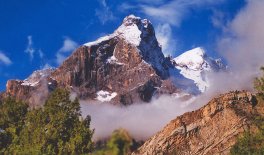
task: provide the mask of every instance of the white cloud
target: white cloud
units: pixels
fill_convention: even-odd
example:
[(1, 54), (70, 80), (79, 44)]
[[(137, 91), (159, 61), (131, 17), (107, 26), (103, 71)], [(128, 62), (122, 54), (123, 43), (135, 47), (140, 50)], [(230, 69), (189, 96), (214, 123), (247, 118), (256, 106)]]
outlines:
[(63, 45), (59, 50), (59, 52), (63, 52), (61, 53), (66, 52), (67, 53), (72, 51), (78, 47), (78, 43), (77, 43), (69, 38), (66, 38), (64, 41)]
[(96, 9), (95, 12), (95, 14), (99, 19), (102, 24), (105, 24), (107, 22), (115, 19), (115, 15), (114, 17), (113, 13), (108, 5), (107, 6), (106, 0), (99, 0), (101, 7), (100, 9)]
[[(140, 12), (142, 12), (146, 15), (153, 18), (153, 19), (162, 23), (168, 23), (175, 26), (180, 26), (181, 23), (184, 17), (189, 13), (191, 9), (196, 8), (206, 7), (214, 5), (221, 3), (226, 0), (187, 0), (173, 0), (169, 2), (166, 2), (162, 0), (156, 0), (153, 2), (151, 4), (149, 0), (143, 0), (145, 1), (140, 1), (140, 3), (136, 5)], [(120, 7), (125, 10), (125, 9), (130, 10), (131, 6), (134, 6), (127, 3), (125, 3)]]
[(244, 89), (249, 90), (253, 90), (253, 81), (255, 77), (259, 76), (260, 72), (260, 67), (264, 65), (264, 46), (263, 42), (264, 38), (264, 22), (263, 18), (264, 10), (264, 1), (252, 1), (248, 0), (246, 5), (235, 17), (226, 27), (225, 34), (221, 38), (218, 43), (218, 50), (221, 55), (226, 59), (232, 73), (221, 73), (211, 78), (213, 84), (214, 84), (213, 88), (224, 91), (233, 90), (239, 90)]
[(225, 24), (224, 20), (225, 16), (224, 12), (218, 10), (214, 10), (213, 8), (213, 16), (211, 17), (211, 21), (214, 27), (219, 28), (224, 30), (225, 26), (224, 24)]
[(7, 57), (1, 50), (0, 52), (0, 62), (1, 62), (6, 65), (8, 65), (12, 64), (12, 62), (9, 57)]
[(42, 50), (40, 49), (38, 50), (39, 56), (41, 59), (44, 57), (44, 54)]
[(248, 1), (247, 5), (235, 18), (230, 24), (228, 33), (220, 40), (219, 45), (219, 51), (222, 51), (222, 53), (229, 62), (230, 65), (237, 70), (244, 71), (250, 70), (257, 69), (262, 65), (264, 65), (264, 46), (263, 42), (264, 38), (264, 22), (263, 18), (264, 10), (264, 1)]
[(79, 46), (78, 43), (77, 43), (69, 38), (66, 38), (64, 41), (63, 45), (58, 51), (56, 54), (56, 58), (57, 58), (56, 60), (57, 64), (61, 64), (66, 58), (68, 53), (72, 52), (74, 50)]
[(126, 3), (122, 3), (121, 6), (120, 4), (118, 8), (120, 12), (121, 11), (125, 12), (125, 11), (134, 9), (138, 7), (138, 6), (133, 5), (125, 2)]
[(166, 0), (136, 0), (139, 2), (149, 4), (158, 4), (156, 5), (164, 3)]
[(172, 36), (172, 31), (171, 27), (180, 27), (181, 24), (184, 18), (189, 14), (192, 9), (200, 9), (203, 7), (207, 7), (216, 5), (221, 3), (225, 1), (226, 0), (217, 0), (219, 1), (211, 0), (188, 0), (190, 1), (182, 0), (170, 0), (172, 1), (156, 0), (152, 1), (150, 0), (146, 0), (140, 1), (138, 0), (136, 4), (126, 2), (121, 4), (119, 7), (120, 10), (125, 12), (126, 11), (128, 12), (132, 10), (134, 11), (135, 10), (144, 14), (156, 23), (158, 23), (158, 26), (156, 28), (156, 36), (159, 42), (162, 46), (162, 49), (165, 54), (169, 54), (173, 55), (177, 49), (176, 50), (177, 44), (177, 40), (175, 36)]
[(25, 52), (29, 54), (31, 61), (34, 57), (34, 55), (35, 49), (33, 47), (33, 42), (32, 37), (30, 34), (27, 38), (28, 40), (27, 49), (26, 47)]
[(211, 96), (207, 94), (205, 95), (201, 95), (194, 99), (191, 99), (187, 101), (183, 101), (174, 97), (170, 96), (162, 96), (159, 98), (154, 100), (150, 103), (144, 104), (134, 104), (130, 106), (124, 108), (119, 106), (109, 104), (101, 103), (93, 103), (96, 101), (80, 101), (82, 114), (83, 116), (90, 115), (92, 120), (91, 123), (91, 128), (95, 128), (95, 134), (93, 138), (96, 140), (105, 138), (110, 136), (113, 131), (117, 129), (122, 128), (126, 129), (130, 133), (132, 137), (138, 140), (145, 140), (156, 133), (160, 130), (170, 121), (180, 115), (188, 111), (196, 110), (203, 105), (207, 103), (208, 100)]
[(44, 69), (53, 68), (50, 64), (46, 63), (43, 67), (40, 68)]
[(173, 37), (172, 34), (172, 30), (170, 25), (168, 24), (159, 24), (156, 29), (156, 36), (158, 41), (162, 46), (162, 50), (165, 55), (169, 55), (167, 54), (173, 55), (173, 54), (176, 50), (176, 41)]

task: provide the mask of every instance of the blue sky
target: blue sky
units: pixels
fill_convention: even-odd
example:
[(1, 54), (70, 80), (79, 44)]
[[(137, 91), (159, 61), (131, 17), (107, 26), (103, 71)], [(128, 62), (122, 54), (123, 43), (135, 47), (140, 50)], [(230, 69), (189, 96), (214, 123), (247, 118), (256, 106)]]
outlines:
[(220, 57), (216, 49), (216, 44), (218, 40), (225, 32), (225, 28), (229, 23), (246, 4), (243, 0), (167, 0), (135, 0), (131, 1), (111, 0), (37, 0), (0, 0), (0, 90), (4, 90), (7, 79), (23, 79), (30, 75), (34, 70), (41, 69), (48, 66), (56, 67), (79, 46), (87, 42), (92, 41), (103, 35), (113, 32), (121, 23), (124, 17), (130, 14), (150, 19), (156, 30), (156, 34), (163, 47), (164, 53), (176, 56), (185, 51), (201, 45), (207, 50), (208, 54), (214, 57)]

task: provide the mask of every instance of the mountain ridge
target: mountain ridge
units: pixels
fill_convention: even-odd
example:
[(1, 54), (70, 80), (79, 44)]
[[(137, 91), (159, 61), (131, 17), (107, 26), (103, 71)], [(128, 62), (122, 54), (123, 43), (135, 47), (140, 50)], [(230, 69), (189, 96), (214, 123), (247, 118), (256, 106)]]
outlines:
[[(97, 100), (101, 102), (109, 102), (113, 104), (129, 105), (134, 103), (147, 102), (151, 100), (153, 95), (172, 94), (186, 92), (190, 95), (195, 95), (203, 92), (197, 88), (197, 84), (195, 80), (181, 73), (181, 69), (179, 69), (176, 61), (164, 56), (161, 47), (156, 38), (154, 28), (150, 21), (146, 19), (142, 19), (133, 15), (126, 16), (121, 25), (112, 34), (102, 37), (95, 41), (84, 44), (78, 48), (57, 68), (50, 71), (48, 75), (44, 76), (39, 76), (39, 80), (35, 79), (36, 82), (29, 82), (30, 77), (26, 80), (9, 80), (7, 83), (7, 89), (3, 96), (13, 96), (18, 99), (29, 101), (31, 106), (40, 106), (36, 104), (38, 100), (43, 99), (52, 91), (58, 87), (63, 87), (77, 94), (78, 98)], [(39, 98), (33, 97), (33, 94)]]

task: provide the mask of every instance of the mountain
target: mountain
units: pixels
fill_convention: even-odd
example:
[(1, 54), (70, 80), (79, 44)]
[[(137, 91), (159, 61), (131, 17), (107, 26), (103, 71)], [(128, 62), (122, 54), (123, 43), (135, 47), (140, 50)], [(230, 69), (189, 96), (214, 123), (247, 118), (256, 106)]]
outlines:
[(204, 92), (210, 85), (208, 81), (208, 74), (214, 72), (222, 71), (226, 71), (226, 66), (222, 63), (221, 59), (214, 59), (210, 57), (207, 56), (204, 49), (200, 47), (196, 48), (185, 52), (179, 56), (173, 59), (173, 63), (177, 69), (179, 69), (181, 74), (186, 78), (193, 80), (201, 92)]
[(263, 104), (257, 104), (256, 96), (246, 91), (236, 91), (235, 92), (231, 92), (219, 96), (213, 99), (206, 105), (195, 111), (189, 112), (177, 117), (168, 124), (159, 132), (148, 140), (135, 152), (133, 154), (147, 155), (152, 154), (181, 154), (185, 155), (194, 154), (198, 155), (203, 154), (229, 154), (230, 148), (235, 144), (237, 137), (242, 135), (244, 131), (256, 129), (256, 124), (254, 124), (254, 118), (263, 115)]
[[(95, 41), (86, 43), (77, 49), (56, 69), (48, 69), (34, 72), (30, 77), (25, 80), (8, 80), (6, 91), (2, 96), (13, 96), (19, 99), (25, 100), (29, 102), (31, 106), (41, 106), (48, 94), (57, 87), (63, 87), (77, 94), (78, 98), (85, 99), (96, 100), (100, 102), (109, 102), (113, 104), (129, 105), (134, 103), (145, 102), (149, 102), (154, 95), (158, 96), (164, 94), (179, 94), (195, 95), (204, 91), (207, 86), (204, 77), (206, 71), (213, 71), (217, 68), (221, 69), (220, 63), (206, 56), (204, 52), (201, 53), (201, 48), (194, 49), (199, 53), (189, 51), (172, 60), (170, 57), (165, 57), (162, 51), (161, 47), (156, 38), (154, 28), (150, 21), (146, 19), (142, 19), (133, 15), (126, 16), (121, 25), (112, 34), (102, 37)], [(192, 54), (194, 59), (188, 59)], [(195, 59), (203, 59), (198, 62)]]

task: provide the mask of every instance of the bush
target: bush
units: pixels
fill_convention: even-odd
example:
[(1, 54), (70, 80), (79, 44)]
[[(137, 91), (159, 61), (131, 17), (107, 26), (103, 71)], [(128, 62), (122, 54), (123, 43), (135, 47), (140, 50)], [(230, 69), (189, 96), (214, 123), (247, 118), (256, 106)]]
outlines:
[[(242, 137), (239, 137), (235, 145), (231, 148), (230, 153), (233, 155), (260, 155), (264, 154), (264, 117), (260, 115), (256, 115), (253, 121), (254, 125), (256, 125), (258, 129), (256, 132), (252, 132), (248, 131), (243, 134)], [(262, 100), (264, 99), (264, 75), (263, 73), (263, 76), (255, 79), (254, 84), (254, 86), (256, 90), (258, 93), (258, 97), (261, 101)], [(264, 67), (260, 68), (263, 72), (264, 73)]]
[(261, 67), (261, 69), (263, 73), (262, 77), (256, 78), (254, 82), (254, 87), (257, 92), (258, 92), (258, 96), (261, 97), (262, 100), (264, 100), (264, 67)]
[(124, 155), (132, 153), (132, 151), (133, 151), (139, 146), (137, 142), (134, 140), (132, 138), (126, 130), (122, 129), (118, 129), (113, 132), (111, 136), (107, 141), (105, 146), (100, 146), (102, 147), (93, 153), (93, 154), (98, 155)]

